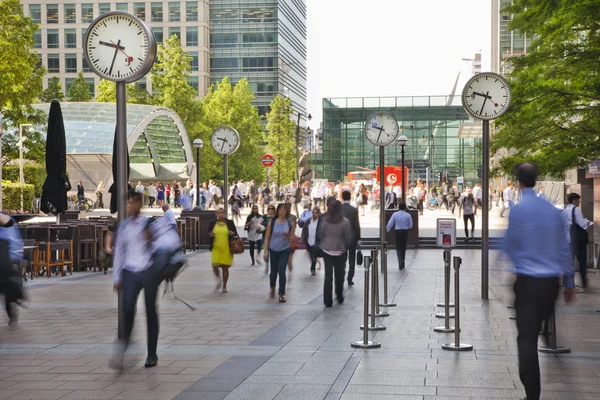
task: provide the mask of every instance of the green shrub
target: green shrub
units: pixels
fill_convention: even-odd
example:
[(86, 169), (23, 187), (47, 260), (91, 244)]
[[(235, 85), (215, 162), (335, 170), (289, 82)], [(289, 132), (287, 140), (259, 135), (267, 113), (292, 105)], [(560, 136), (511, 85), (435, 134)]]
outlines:
[[(21, 210), (21, 187), (18, 183), (3, 181), (2, 184), (2, 208), (5, 210)], [(30, 184), (25, 184), (23, 187), (23, 209), (31, 211), (32, 205), (34, 198), (34, 186)]]
[[(42, 187), (46, 179), (47, 174), (45, 166), (40, 164), (26, 164), (24, 167), (24, 179), (26, 184), (30, 184), (34, 186), (35, 197), (42, 197)], [(2, 167), (2, 179), (5, 180), (19, 183), (19, 165), (7, 165)]]

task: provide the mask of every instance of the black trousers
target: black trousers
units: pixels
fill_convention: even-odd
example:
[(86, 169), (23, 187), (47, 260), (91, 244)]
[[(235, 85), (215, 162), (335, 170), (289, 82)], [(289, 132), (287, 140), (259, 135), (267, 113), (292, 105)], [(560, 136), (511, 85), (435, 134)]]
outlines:
[(313, 272), (315, 271), (320, 248), (315, 246), (311, 246), (309, 244), (305, 245), (307, 246), (306, 250), (308, 253), (311, 259), (311, 264), (310, 271)]
[(152, 208), (155, 201), (155, 197), (151, 196), (147, 197), (149, 198), (149, 207), (151, 207)]
[(249, 243), (250, 256), (253, 264), (254, 262), (255, 264), (255, 249), (257, 249), (257, 255), (260, 255), (261, 247), (261, 239), (260, 239), (256, 241), (248, 241)]
[(559, 281), (558, 277), (546, 278), (537, 278), (518, 274), (514, 287), (518, 335), (517, 340), (519, 363), (519, 371), (520, 379), (525, 389), (528, 400), (539, 400), (541, 391), (540, 373), (537, 342), (542, 322), (550, 317), (559, 291)]
[(339, 303), (342, 303), (344, 299), (343, 294), (343, 290), (345, 274), (346, 253), (338, 256), (334, 256), (327, 254), (324, 255), (325, 266), (324, 299), (324, 304), (330, 307), (333, 303), (332, 286), (335, 272), (335, 292)]
[(354, 245), (350, 245), (348, 248), (347, 254), (349, 267), (348, 272), (348, 282), (352, 282), (355, 274), (356, 254), (357, 249), (357, 245), (355, 243)]
[(124, 340), (126, 347), (129, 343), (135, 319), (137, 301), (140, 291), (144, 289), (145, 306), (147, 317), (147, 328), (148, 342), (147, 344), (148, 356), (152, 356), (156, 355), (159, 330), (159, 325), (158, 316), (156, 308), (156, 301), (159, 282), (157, 282), (156, 275), (152, 268), (139, 272), (132, 272), (127, 270), (123, 270), (122, 285), (123, 296), (122, 300), (123, 304), (123, 311), (125, 334)]
[(474, 233), (475, 222), (475, 218), (474, 214), (463, 214), (464, 229), (466, 237), (468, 238), (469, 237), (468, 230), (468, 223), (470, 220), (471, 224), (471, 237), (473, 237)]
[(576, 249), (572, 249), (573, 253), (577, 260), (582, 282), (582, 285), (585, 289), (587, 286), (587, 245)]
[(405, 256), (407, 244), (408, 236), (408, 230), (395, 230), (395, 237), (396, 251), (398, 260), (398, 264), (401, 269), (405, 267)]

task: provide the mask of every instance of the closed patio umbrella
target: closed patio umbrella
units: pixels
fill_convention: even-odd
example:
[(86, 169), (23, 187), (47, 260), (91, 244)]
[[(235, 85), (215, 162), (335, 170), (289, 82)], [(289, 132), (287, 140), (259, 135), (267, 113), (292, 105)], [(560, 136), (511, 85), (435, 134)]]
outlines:
[[(117, 172), (117, 136), (115, 130), (115, 134), (113, 143), (112, 166), (112, 170), (113, 182), (109, 189), (109, 193), (111, 193), (110, 206), (110, 210), (111, 214), (116, 213), (118, 208), (117, 204), (118, 195), (116, 182)], [(127, 180), (129, 183), (130, 169), (130, 162), (128, 149), (126, 149), (127, 155)], [(128, 182), (128, 193), (130, 193), (134, 190)]]
[(71, 189), (71, 185), (67, 176), (66, 159), (66, 144), (64, 124), (61, 108), (58, 100), (52, 100), (49, 113), (46, 143), (46, 165), (47, 177), (43, 185), (41, 203), (41, 210), (45, 213), (50, 213), (57, 215), (65, 212), (67, 208), (67, 192)]

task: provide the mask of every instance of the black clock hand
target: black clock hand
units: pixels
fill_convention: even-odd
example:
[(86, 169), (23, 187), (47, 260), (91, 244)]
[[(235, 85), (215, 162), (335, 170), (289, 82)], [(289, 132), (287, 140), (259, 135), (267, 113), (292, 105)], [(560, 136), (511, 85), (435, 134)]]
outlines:
[(486, 94), (481, 108), (480, 115), (483, 114), (483, 110), (487, 101), (488, 98), (492, 99), (491, 98), (489, 95), (489, 90)]
[(119, 50), (120, 41), (119, 39), (115, 47), (115, 51), (108, 74), (109, 75), (113, 74), (112, 73), (113, 68), (116, 58), (117, 55)]
[(477, 95), (483, 97), (489, 98), (491, 101), (492, 97), (486, 94), (481, 93), (477, 92), (473, 92), (474, 95)]
[[(113, 48), (117, 47), (112, 43), (105, 42), (103, 41), (99, 41), (99, 44), (102, 45), (107, 46)], [(125, 50), (125, 47), (121, 46), (119, 46), (120, 51), (121, 50)]]
[(221, 153), (223, 150), (224, 146), (226, 142), (228, 142), (226, 138), (222, 138), (224, 139), (220, 139), (223, 141), (221, 149)]
[(384, 130), (383, 125), (382, 127), (377, 129), (379, 129), (379, 134), (377, 140), (378, 143), (379, 141), (379, 140), (381, 136), (381, 135)]

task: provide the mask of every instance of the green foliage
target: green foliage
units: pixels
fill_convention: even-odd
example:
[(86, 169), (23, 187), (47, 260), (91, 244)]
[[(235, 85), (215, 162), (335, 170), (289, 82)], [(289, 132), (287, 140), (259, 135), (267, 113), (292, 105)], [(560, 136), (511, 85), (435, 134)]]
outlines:
[(22, 186), (18, 183), (3, 181), (2, 184), (2, 205), (4, 210), (21, 210), (21, 191), (23, 191), (23, 210), (31, 210), (34, 198), (34, 186), (30, 184), (25, 184)]
[(537, 162), (543, 174), (560, 176), (565, 170), (581, 166), (592, 160), (600, 158), (600, 75), (598, 71), (598, 60), (600, 56), (600, 26), (597, 19), (600, 14), (600, 0), (585, 0), (573, 2), (536, 0), (515, 0), (507, 10), (515, 15), (510, 27), (537, 39), (528, 47), (528, 54), (510, 59), (512, 70), (510, 77), (513, 99), (510, 109), (497, 123), (498, 132), (492, 138), (492, 152), (501, 148), (509, 149), (509, 155), (501, 161), (501, 169), (508, 173), (515, 163), (526, 160)]
[(82, 71), (80, 71), (77, 77), (73, 82), (68, 91), (68, 100), (71, 102), (88, 102), (92, 100), (92, 96), (89, 87), (88, 83), (86, 82)]
[[(34, 191), (35, 197), (41, 197), (42, 193), (42, 188), (47, 176), (45, 165), (35, 164), (24, 164), (24, 177), (25, 183), (34, 186)], [(3, 179), (14, 182), (19, 182), (19, 165), (6, 165), (2, 167), (2, 175)]]
[(42, 80), (45, 70), (37, 67), (39, 61), (37, 55), (33, 50), (34, 45), (33, 36), (38, 28), (31, 18), (25, 17), (19, 0), (1, 0), (0, 5), (0, 112), (17, 123), (24, 121), (25, 114), (32, 112), (31, 104), (38, 98), (42, 87)]
[(201, 152), (202, 156), (201, 163), (201, 176), (222, 180), (223, 176), (222, 157), (215, 152), (210, 145), (210, 137), (213, 130), (218, 127), (224, 125), (231, 126), (239, 132), (241, 139), (240, 147), (233, 155), (229, 156), (229, 180), (240, 179), (248, 180), (253, 179), (259, 181), (266, 175), (260, 161), (263, 152), (261, 149), (263, 130), (257, 110), (252, 104), (254, 96), (247, 79), (242, 79), (233, 88), (229, 80), (226, 76), (216, 88), (212, 87), (207, 95), (202, 101), (201, 120), (198, 133), (189, 137), (191, 141), (199, 137), (206, 143)]
[(267, 150), (272, 154), (275, 159), (275, 163), (271, 175), (277, 182), (280, 187), (282, 183), (286, 183), (290, 180), (295, 180), (296, 170), (296, 155), (295, 151), (296, 142), (295, 137), (296, 127), (296, 123), (290, 119), (293, 112), (291, 99), (277, 95), (270, 104), (271, 111), (267, 115), (267, 132), (266, 136)]
[(48, 83), (48, 87), (44, 90), (40, 96), (40, 102), (50, 102), (54, 99), (61, 101), (64, 99), (64, 95), (62, 85), (58, 77), (52, 77)]
[[(26, 139), (24, 146), (28, 151), (23, 153), (23, 158), (41, 163), (45, 163), (45, 151), (46, 141), (44, 136), (39, 132), (35, 131), (31, 132), (25, 127), (23, 130), (23, 135)], [(19, 146), (19, 132), (17, 131), (10, 133), (5, 133), (2, 138), (2, 165), (5, 165), (12, 161), (17, 161), (20, 159)]]
[[(136, 83), (129, 83), (126, 85), (127, 99), (127, 103), (138, 104), (153, 104), (153, 100), (150, 94), (145, 89), (141, 89)], [(101, 79), (100, 83), (97, 87), (97, 95), (96, 102), (116, 102), (116, 83), (105, 79)]]

